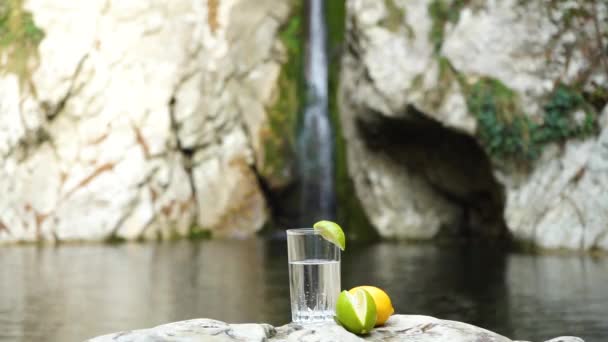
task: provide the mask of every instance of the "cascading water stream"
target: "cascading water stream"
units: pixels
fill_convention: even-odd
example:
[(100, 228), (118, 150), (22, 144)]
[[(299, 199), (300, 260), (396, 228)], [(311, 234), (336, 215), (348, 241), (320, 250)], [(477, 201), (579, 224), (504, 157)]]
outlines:
[(307, 0), (307, 22), (305, 64), (306, 101), (301, 120), (297, 140), (297, 161), (299, 177), (301, 187), (300, 196), (300, 224), (310, 224), (320, 219), (333, 219), (335, 215), (334, 160), (334, 139), (328, 112), (328, 72), (327, 37), (325, 17), (324, 0)]

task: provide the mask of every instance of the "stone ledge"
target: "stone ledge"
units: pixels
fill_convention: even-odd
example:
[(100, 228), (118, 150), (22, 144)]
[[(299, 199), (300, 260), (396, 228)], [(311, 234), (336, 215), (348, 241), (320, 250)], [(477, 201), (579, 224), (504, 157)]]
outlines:
[[(303, 326), (296, 324), (288, 324), (276, 328), (268, 324), (229, 324), (221, 321), (209, 319), (197, 319), (182, 321), (161, 325), (153, 328), (121, 332), (96, 337), (88, 341), (95, 342), (110, 342), (185, 341), (211, 341), (215, 342), (230, 341), (251, 341), (320, 342), (339, 341), (343, 342), (358, 341), (389, 341), (434, 342), (444, 341), (455, 342), (525, 342), (515, 341), (487, 330), (466, 323), (437, 319), (429, 316), (413, 315), (394, 315), (387, 322), (385, 326), (374, 329), (369, 335), (359, 336), (352, 334), (333, 322)], [(581, 338), (574, 337), (558, 337), (545, 342), (584, 342)]]

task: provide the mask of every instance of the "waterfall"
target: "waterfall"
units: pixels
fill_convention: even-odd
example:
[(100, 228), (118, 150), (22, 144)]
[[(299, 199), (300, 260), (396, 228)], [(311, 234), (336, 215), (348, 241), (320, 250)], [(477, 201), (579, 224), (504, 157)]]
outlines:
[(334, 160), (334, 139), (328, 111), (328, 70), (327, 37), (325, 17), (324, 0), (307, 0), (307, 24), (305, 57), (305, 70), (306, 100), (297, 137), (297, 161), (300, 186), (300, 224), (309, 225), (320, 219), (333, 219), (335, 215)]

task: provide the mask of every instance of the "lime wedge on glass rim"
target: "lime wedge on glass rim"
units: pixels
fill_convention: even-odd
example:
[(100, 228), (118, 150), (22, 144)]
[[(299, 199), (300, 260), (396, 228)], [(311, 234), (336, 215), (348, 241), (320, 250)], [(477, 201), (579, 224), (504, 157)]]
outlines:
[(314, 224), (313, 227), (323, 238), (339, 247), (343, 252), (345, 249), (345, 235), (341, 227), (336, 223), (331, 221), (323, 220)]

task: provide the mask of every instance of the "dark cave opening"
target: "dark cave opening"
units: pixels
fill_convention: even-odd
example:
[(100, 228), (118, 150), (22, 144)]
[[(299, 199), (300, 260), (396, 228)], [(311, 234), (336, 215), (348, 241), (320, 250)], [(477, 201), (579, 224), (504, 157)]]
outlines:
[(503, 218), (504, 204), (505, 200), (503, 187), (494, 177), (490, 160), (475, 138), (447, 127), (409, 106), (405, 115), (395, 118), (390, 118), (376, 113), (357, 120), (357, 127), (367, 148), (373, 153), (381, 153), (392, 162), (423, 178), (437, 194), (447, 200), (460, 210), (459, 220), (442, 226), (437, 238), (464, 238), (468, 239), (483, 238), (510, 241), (510, 236)]

